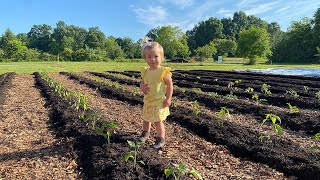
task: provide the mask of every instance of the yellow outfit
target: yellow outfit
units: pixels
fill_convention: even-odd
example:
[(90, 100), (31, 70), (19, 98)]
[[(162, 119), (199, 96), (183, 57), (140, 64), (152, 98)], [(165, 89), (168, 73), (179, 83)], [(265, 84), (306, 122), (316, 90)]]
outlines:
[(170, 114), (169, 109), (169, 107), (163, 107), (163, 103), (166, 98), (165, 94), (166, 92), (166, 86), (164, 80), (164, 76), (168, 73), (171, 77), (172, 75), (171, 71), (170, 73), (171, 68), (165, 67), (161, 67), (155, 70), (151, 70), (148, 68), (143, 68), (141, 71), (141, 75), (142, 79), (144, 82), (150, 89), (149, 94), (145, 95), (143, 100), (144, 102), (142, 117), (143, 121), (153, 122), (157, 122), (165, 120), (168, 115)]

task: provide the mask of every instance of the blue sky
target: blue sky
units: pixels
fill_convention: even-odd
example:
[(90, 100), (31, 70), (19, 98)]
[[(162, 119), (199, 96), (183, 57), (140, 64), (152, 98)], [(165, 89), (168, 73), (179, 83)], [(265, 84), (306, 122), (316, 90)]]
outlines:
[(168, 0), (70, 0), (1, 0), (0, 21), (0, 34), (1, 36), (8, 27), (15, 34), (29, 32), (33, 25), (47, 24), (54, 28), (58, 21), (63, 21), (68, 25), (73, 25), (85, 28), (98, 27), (106, 36), (123, 37), (129, 37), (135, 40), (142, 38), (151, 29), (160, 26), (168, 25), (177, 26), (184, 31), (190, 30), (200, 21), (206, 20), (210, 17), (215, 17), (219, 19), (226, 17), (232, 17), (233, 13), (242, 11), (249, 15), (254, 15), (268, 22), (278, 22), (284, 31), (290, 26), (291, 21), (299, 21), (303, 17), (307, 17), (312, 18), (315, 12), (320, 6), (320, 0), (274, 0), (270, 1), (264, 0)]

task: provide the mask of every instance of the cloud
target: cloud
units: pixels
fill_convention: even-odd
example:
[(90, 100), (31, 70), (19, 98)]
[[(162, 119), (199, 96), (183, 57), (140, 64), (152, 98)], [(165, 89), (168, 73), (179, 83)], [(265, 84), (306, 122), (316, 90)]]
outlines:
[(223, 8), (222, 8), (218, 10), (217, 14), (219, 14), (224, 17), (233, 17), (234, 11), (232, 10), (227, 10)]
[(259, 5), (256, 7), (243, 11), (248, 15), (255, 15), (259, 14), (264, 13), (272, 9), (274, 9), (274, 6), (278, 3), (276, 2), (270, 2), (272, 3), (267, 3)]
[(154, 27), (161, 26), (161, 24), (164, 24), (167, 20), (168, 15), (167, 11), (163, 7), (159, 6), (155, 7), (150, 7), (146, 9), (138, 8), (133, 10), (135, 13), (138, 20), (138, 22), (140, 22), (149, 26)]
[(159, 0), (160, 3), (164, 4), (169, 3), (179, 7), (180, 9), (184, 9), (186, 7), (192, 6), (194, 2), (193, 0), (173, 0), (175, 1), (169, 0)]
[(245, 7), (249, 6), (254, 3), (261, 1), (262, 0), (242, 0), (237, 4), (241, 9), (241, 7)]

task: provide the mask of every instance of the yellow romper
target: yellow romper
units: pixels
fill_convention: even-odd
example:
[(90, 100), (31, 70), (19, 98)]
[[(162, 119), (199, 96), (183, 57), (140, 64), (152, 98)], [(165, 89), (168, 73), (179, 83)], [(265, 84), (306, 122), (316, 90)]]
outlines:
[(141, 77), (145, 84), (147, 84), (150, 89), (149, 94), (145, 95), (143, 101), (144, 101), (142, 117), (143, 120), (149, 122), (157, 122), (165, 120), (168, 115), (170, 114), (169, 109), (169, 107), (163, 107), (163, 103), (166, 97), (165, 95), (166, 91), (166, 86), (164, 81), (164, 77), (168, 72), (172, 77), (172, 73), (170, 72), (171, 68), (165, 67), (161, 67), (155, 70), (151, 70), (148, 68), (143, 68), (141, 71)]

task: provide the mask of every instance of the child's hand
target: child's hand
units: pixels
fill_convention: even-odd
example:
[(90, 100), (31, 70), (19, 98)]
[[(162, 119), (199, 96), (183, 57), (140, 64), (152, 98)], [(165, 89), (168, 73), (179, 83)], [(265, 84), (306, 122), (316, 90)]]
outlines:
[(140, 86), (140, 90), (146, 95), (149, 93), (150, 89), (150, 87), (148, 87), (148, 84), (141, 84)]
[(163, 103), (164, 108), (165, 107), (169, 107), (171, 104), (171, 99), (165, 99)]

